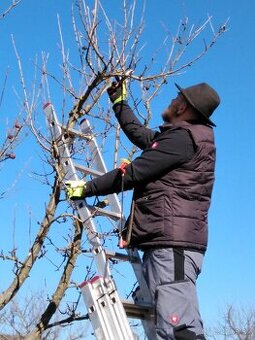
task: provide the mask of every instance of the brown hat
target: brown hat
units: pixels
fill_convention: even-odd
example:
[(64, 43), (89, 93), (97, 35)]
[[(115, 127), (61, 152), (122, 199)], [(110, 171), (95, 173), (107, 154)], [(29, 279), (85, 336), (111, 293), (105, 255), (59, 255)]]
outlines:
[(220, 103), (220, 98), (215, 90), (207, 84), (205, 83), (201, 83), (184, 89), (179, 86), (179, 85), (175, 83), (176, 86), (181, 93), (190, 104), (200, 113), (201, 113), (208, 123), (209, 124), (213, 126), (216, 126), (209, 118)]

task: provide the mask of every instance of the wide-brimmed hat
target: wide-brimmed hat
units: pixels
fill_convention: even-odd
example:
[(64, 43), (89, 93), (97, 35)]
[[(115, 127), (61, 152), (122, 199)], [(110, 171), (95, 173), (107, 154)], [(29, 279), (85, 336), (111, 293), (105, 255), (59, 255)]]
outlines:
[(216, 91), (206, 83), (202, 83), (185, 88), (181, 88), (176, 82), (175, 85), (188, 102), (204, 117), (207, 123), (213, 126), (216, 126), (209, 118), (220, 103), (220, 98)]

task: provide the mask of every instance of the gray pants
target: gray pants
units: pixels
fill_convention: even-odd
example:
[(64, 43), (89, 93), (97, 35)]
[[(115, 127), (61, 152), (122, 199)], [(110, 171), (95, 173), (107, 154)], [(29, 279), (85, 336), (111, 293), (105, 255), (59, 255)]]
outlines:
[(197, 252), (183, 250), (176, 258), (176, 251), (171, 248), (145, 250), (143, 257), (143, 272), (152, 296), (153, 304), (155, 308), (155, 323), (157, 340), (169, 339), (178, 340), (204, 339), (203, 325), (199, 311), (196, 289), (196, 280), (201, 271), (203, 259), (203, 254)]

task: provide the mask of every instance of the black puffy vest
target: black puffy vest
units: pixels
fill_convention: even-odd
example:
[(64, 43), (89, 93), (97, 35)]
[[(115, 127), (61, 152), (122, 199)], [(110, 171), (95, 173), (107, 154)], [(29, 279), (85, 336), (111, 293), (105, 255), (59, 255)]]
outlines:
[(188, 249), (192, 249), (204, 252), (207, 248), (208, 232), (208, 211), (210, 204), (212, 190), (214, 179), (215, 151), (213, 131), (209, 126), (193, 124), (182, 122), (173, 128), (184, 128), (189, 132), (193, 140), (195, 147), (195, 153), (192, 159), (178, 168), (171, 171), (152, 183), (148, 183), (143, 187), (135, 188), (134, 193), (134, 215), (127, 221), (132, 223), (131, 245), (142, 249), (154, 247), (172, 247), (176, 246)]

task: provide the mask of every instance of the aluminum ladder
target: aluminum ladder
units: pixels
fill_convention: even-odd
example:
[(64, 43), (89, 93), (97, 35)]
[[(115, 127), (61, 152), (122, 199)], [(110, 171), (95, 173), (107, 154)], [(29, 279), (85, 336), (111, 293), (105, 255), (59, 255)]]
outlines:
[[(152, 311), (150, 294), (142, 273), (141, 260), (138, 250), (126, 249), (126, 254), (114, 251), (110, 251), (104, 248), (97, 232), (93, 218), (95, 215), (106, 216), (121, 226), (124, 218), (121, 212), (121, 206), (117, 194), (107, 195), (108, 209), (88, 205), (85, 199), (72, 202), (74, 208), (82, 222), (90, 244), (92, 254), (96, 262), (97, 274), (95, 277), (88, 281), (83, 282), (80, 287), (97, 340), (136, 340), (129, 324), (128, 317), (136, 318), (141, 320), (146, 335), (149, 340), (153, 340), (156, 338)], [(89, 122), (86, 118), (81, 122), (79, 130), (67, 127), (59, 123), (58, 119), (53, 106), (51, 103), (46, 103), (43, 108), (46, 116), (47, 125), (50, 131), (52, 142), (57, 150), (58, 160), (60, 167), (58, 173), (63, 183), (68, 180), (79, 180), (79, 172), (84, 175), (99, 176), (107, 172), (106, 166)], [(139, 285), (139, 287), (133, 295), (133, 301), (120, 299), (117, 288), (110, 270), (109, 259), (115, 259), (129, 261), (131, 265)], [(74, 162), (71, 157), (70, 146), (75, 138), (86, 140), (86, 145), (93, 161), (93, 169)]]

